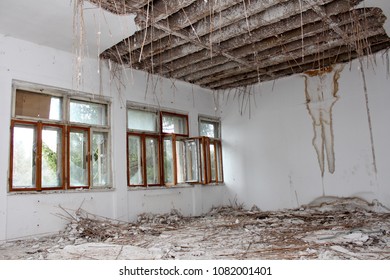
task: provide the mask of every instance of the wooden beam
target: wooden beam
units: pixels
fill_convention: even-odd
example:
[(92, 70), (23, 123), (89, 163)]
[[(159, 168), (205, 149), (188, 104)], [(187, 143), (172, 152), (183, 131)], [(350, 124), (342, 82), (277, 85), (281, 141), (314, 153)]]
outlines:
[[(339, 35), (334, 33), (322, 38), (318, 38), (318, 42), (312, 41), (306, 44), (303, 48), (299, 48), (291, 51), (287, 49), (285, 50), (280, 50), (280, 54), (275, 56), (258, 61), (257, 66), (254, 66), (251, 70), (245, 69), (238, 71), (234, 68), (232, 71), (222, 72), (222, 74), (204, 78), (194, 83), (196, 84), (203, 85), (213, 88), (221, 85), (226, 82), (225, 78), (244, 76), (253, 71), (258, 72), (257, 69), (261, 69), (282, 63), (285, 61), (296, 60), (303, 57), (302, 53), (307, 56), (324, 52), (328, 49), (332, 49), (346, 45), (343, 39), (338, 36)], [(359, 40), (377, 36), (386, 33), (382, 27), (373, 27), (364, 34), (358, 34), (356, 38)], [(263, 72), (271, 73), (268, 68)], [(352, 36), (356, 35), (352, 33), (348, 34)]]
[(105, 10), (115, 14), (122, 15), (134, 13), (141, 12), (141, 8), (146, 5), (153, 0), (88, 0), (88, 1)]
[[(251, 47), (251, 44), (257, 43), (267, 38), (271, 38), (275, 36), (283, 36), (284, 33), (296, 29), (301, 28), (302, 24), (306, 25), (316, 21), (320, 21), (321, 17), (313, 11), (310, 10), (303, 13), (301, 18), (300, 14), (294, 16), (269, 25), (262, 26), (251, 32), (251, 34), (246, 33), (223, 42), (222, 41), (218, 48), (228, 51), (244, 46)], [(193, 64), (203, 61), (209, 61), (210, 57), (210, 53), (204, 50), (190, 56), (186, 56), (182, 58), (172, 61), (167, 68), (161, 70), (158, 66), (154, 68), (155, 72), (165, 74), (163, 75), (176, 78), (180, 78), (190, 73), (189, 70), (194, 70)], [(326, 5), (325, 7), (328, 14), (333, 15), (340, 13), (346, 12), (350, 10), (350, 1), (343, 1), (341, 2), (332, 2)], [(171, 73), (166, 74), (169, 67)], [(236, 52), (234, 56), (238, 55)]]
[[(281, 53), (285, 54), (294, 50), (301, 51), (301, 55), (303, 55), (302, 49), (303, 43), (299, 35), (293, 33), (285, 33), (283, 36), (283, 40), (275, 40), (272, 43), (272, 38), (259, 42), (258, 46), (252, 49), (247, 47), (243, 47), (248, 50), (240, 54), (248, 56), (244, 58), (247, 61), (256, 59), (263, 61), (274, 59)], [(374, 8), (367, 11), (363, 9), (354, 12), (359, 15), (352, 18), (349, 12), (345, 14), (337, 16), (338, 20), (333, 21), (339, 25), (339, 29), (346, 30), (352, 30), (349, 35), (355, 35), (353, 32), (354, 27), (358, 24), (367, 24), (365, 25), (381, 28), (386, 18), (379, 9)], [(200, 83), (218, 79), (217, 73), (221, 72), (227, 75), (232, 72), (238, 71), (231, 66), (230, 72), (226, 64), (223, 65), (218, 65), (205, 70), (198, 71), (183, 78), (186, 81)], [(330, 34), (324, 34), (324, 32), (329, 31), (325, 23), (320, 22), (312, 24), (305, 29), (304, 45), (314, 45), (319, 44), (320, 37), (325, 38), (325, 43)], [(264, 66), (259, 62), (253, 61), (254, 64), (252, 68), (255, 70)], [(333, 37), (338, 37), (338, 33), (333, 32)], [(254, 51), (253, 50), (257, 51), (254, 55), (250, 53)], [(233, 52), (233, 55), (241, 56)], [(353, 36), (349, 36), (349, 38), (356, 38)], [(343, 42), (347, 44), (349, 42)]]
[[(328, 66), (336, 64), (345, 63), (350, 61), (359, 57), (357, 53), (353, 51), (347, 51), (343, 53), (340, 52), (336, 55), (328, 57), (324, 57), (318, 60), (321, 64), (311, 62), (298, 65), (299, 66), (292, 66), (278, 72), (274, 72), (274, 76), (262, 75), (256, 77), (252, 77), (247, 79), (234, 82), (227, 84), (222, 87), (216, 88), (213, 90), (223, 90), (247, 86), (255, 84), (266, 82), (272, 80), (274, 80), (292, 75), (299, 74), (309, 70), (322, 68)], [(386, 35), (385, 41), (380, 41), (376, 44), (371, 42), (371, 52), (366, 51), (363, 55), (367, 55), (371, 53), (375, 53), (390, 47), (390, 43), (389, 39)], [(350, 50), (350, 48), (347, 49)]]
[[(190, 39), (197, 39), (208, 34), (215, 31), (217, 32), (222, 28), (237, 22), (238, 21), (267, 10), (274, 6), (280, 7), (289, 0), (276, 0), (254, 1), (245, 0), (237, 1), (226, 1), (221, 2), (216, 0), (207, 2), (202, 0), (200, 6), (199, 5), (191, 11), (187, 11), (179, 12), (173, 15), (166, 20), (158, 22), (159, 25), (174, 31), (182, 30), (188, 35)], [(155, 49), (153, 45), (151, 44), (144, 46), (142, 55), (144, 59), (154, 55), (156, 55), (174, 47), (178, 47), (188, 42), (188, 41), (176, 38), (172, 39), (168, 37), (163, 38), (158, 38), (161, 45), (166, 47)], [(195, 12), (195, 17), (188, 18), (191, 12)], [(214, 10), (214, 6), (210, 6), (211, 2), (218, 8)], [(196, 12), (201, 13), (202, 17), (196, 14)], [(195, 4), (199, 4), (198, 0)], [(136, 61), (132, 61), (132, 63), (136, 63)], [(202, 10), (198, 7), (202, 7), (203, 6)]]
[[(158, 49), (166, 48), (173, 44), (179, 45), (187, 42), (180, 38), (170, 36), (167, 33), (152, 26), (135, 32), (135, 34), (128, 38), (123, 40), (101, 54), (102, 58), (110, 58), (114, 52), (116, 57), (125, 55), (129, 52), (130, 48), (136, 60), (130, 61), (125, 58), (121, 58), (130, 64), (138, 62), (138, 59), (141, 53), (141, 48), (144, 48), (143, 53), (150, 53), (150, 48), (154, 48), (158, 45)], [(180, 30), (189, 26), (193, 23), (206, 16), (210, 13), (210, 9), (217, 13), (225, 9), (242, 1), (243, 0), (226, 0), (222, 2), (218, 2), (218, 6), (214, 1), (197, 0), (189, 6), (182, 9), (168, 18), (159, 22), (162, 24), (170, 27), (174, 30)], [(141, 12), (136, 18), (136, 22), (140, 25), (144, 24), (141, 19)], [(214, 6), (210, 7), (212, 1)]]
[[(270, 37), (264, 40), (261, 40), (254, 44), (244, 46), (236, 49), (230, 52), (233, 56), (246, 59), (247, 61), (251, 61), (256, 58), (271, 57), (278, 53), (281, 49), (281, 47), (290, 48), (287, 44), (292, 44), (297, 48), (302, 47), (302, 28), (297, 28), (295, 29), (276, 36)], [(333, 21), (339, 26), (343, 26), (347, 29), (352, 29), (359, 21), (364, 24), (369, 24), (384, 23), (385, 18), (380, 9), (376, 8), (370, 8), (366, 9), (359, 9), (353, 11), (355, 17), (351, 18), (351, 12), (347, 12), (333, 17)], [(173, 78), (181, 78), (186, 81), (193, 82), (207, 76), (212, 76), (217, 73), (230, 69), (224, 64), (228, 62), (220, 59), (210, 64), (210, 61), (203, 61), (196, 64), (196, 68), (188, 66), (185, 72), (181, 69), (175, 73), (178, 75)], [(303, 26), (304, 34), (306, 43), (310, 43), (310, 39), (307, 37), (313, 37), (312, 40), (316, 40), (317, 36), (313, 35), (320, 35), (328, 30), (328, 26), (321, 21), (317, 21)], [(187, 75), (189, 69), (191, 69), (192, 73)], [(233, 64), (231, 68), (235, 67)]]
[(145, 28), (155, 23), (167, 18), (195, 2), (197, 0), (171, 0), (167, 1), (163, 0), (155, 0), (150, 7), (144, 7), (144, 13), (138, 13), (136, 21), (141, 28)]
[[(216, 89), (236, 87), (239, 82), (251, 80), (255, 84), (258, 80), (265, 81), (264, 77), (271, 76), (267, 73), (272, 73), (275, 78), (281, 77), (287, 73), (293, 74), (300, 73), (310, 69), (320, 68), (334, 64), (340, 63), (340, 58), (343, 62), (351, 60), (344, 56), (356, 53), (349, 45), (339, 45), (333, 42), (329, 48), (318, 49), (316, 52), (308, 53), (303, 59), (300, 55), (285, 60), (278, 64), (272, 65), (266, 68), (266, 74), (260, 74), (255, 71), (232, 76), (218, 82), (201, 85), (201, 86), (212, 89)], [(390, 40), (383, 30), (383, 33), (367, 38), (367, 42), (371, 47), (364, 50), (364, 54), (374, 53), (385, 48), (390, 48)], [(381, 48), (376, 47), (380, 44)]]
[[(188, 34), (182, 34), (188, 38), (188, 43), (178, 47), (172, 48), (169, 52), (165, 52), (152, 59), (161, 63), (166, 63), (173, 60), (190, 54), (194, 52), (192, 47), (191, 47), (193, 40), (198, 40), (202, 45), (206, 46), (213, 51), (213, 53), (218, 54), (222, 51), (213, 43), (218, 43), (248, 32), (258, 28), (262, 26), (271, 24), (294, 15), (298, 12), (302, 6), (302, 12), (311, 9), (311, 5), (305, 4), (301, 6), (299, 0), (292, 1), (288, 1), (285, 5), (278, 5), (270, 7), (268, 10), (244, 19), (234, 23), (206, 36), (193, 38), (188, 36)], [(147, 68), (145, 64), (142, 63), (134, 67), (150, 71), (152, 70)], [(319, 2), (325, 4), (336, 0), (319, 0)], [(162, 26), (153, 25), (161, 29)]]

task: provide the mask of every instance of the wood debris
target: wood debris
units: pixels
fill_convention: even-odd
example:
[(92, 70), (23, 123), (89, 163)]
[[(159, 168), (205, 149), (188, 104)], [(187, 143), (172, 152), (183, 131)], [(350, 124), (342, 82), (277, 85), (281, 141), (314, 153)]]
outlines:
[(3, 247), (30, 248), (17, 258), (48, 258), (54, 250), (57, 257), (65, 246), (75, 246), (89, 242), (97, 242), (145, 249), (162, 259), (390, 259), (390, 211), (378, 202), (368, 203), (359, 199), (328, 199), (296, 209), (279, 211), (262, 211), (255, 207), (248, 211), (240, 207), (226, 206), (215, 208), (201, 217), (184, 217), (176, 210), (166, 214), (153, 214), (147, 213), (140, 215), (137, 223), (127, 223), (98, 217), (79, 209), (75, 217), (60, 235), (34, 240), (19, 241), (13, 244), (6, 243)]

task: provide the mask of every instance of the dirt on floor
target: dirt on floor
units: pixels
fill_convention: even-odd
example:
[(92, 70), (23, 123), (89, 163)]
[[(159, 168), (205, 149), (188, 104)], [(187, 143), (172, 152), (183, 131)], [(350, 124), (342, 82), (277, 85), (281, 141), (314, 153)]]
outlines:
[(238, 206), (227, 206), (215, 208), (201, 217), (183, 217), (176, 209), (164, 215), (145, 214), (139, 215), (137, 223), (127, 223), (99, 217), (80, 209), (73, 214), (67, 213), (69, 224), (63, 232), (52, 236), (1, 243), (0, 248), (0, 259), (97, 259), (101, 260), (116, 259), (274, 259), (282, 260), (291, 259), (354, 259), (375, 260), (390, 259), (390, 210), (377, 201), (370, 203), (357, 198), (340, 199), (334, 198), (323, 198), (298, 209), (278, 211), (262, 211), (256, 207), (246, 210)]

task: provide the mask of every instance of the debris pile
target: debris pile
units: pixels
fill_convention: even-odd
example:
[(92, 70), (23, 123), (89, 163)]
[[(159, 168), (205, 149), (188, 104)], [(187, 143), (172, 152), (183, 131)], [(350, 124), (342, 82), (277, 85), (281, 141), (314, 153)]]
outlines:
[[(0, 252), (4, 258), (35, 259), (61, 258), (64, 247), (68, 253), (84, 248), (80, 258), (88, 258), (87, 244), (107, 244), (113, 251), (122, 252), (122, 248), (117, 250), (114, 246), (131, 247), (131, 258), (141, 258), (135, 252), (142, 252), (142, 257), (151, 256), (162, 259), (390, 259), (390, 210), (378, 202), (368, 203), (360, 199), (349, 199), (324, 198), (297, 209), (278, 211), (262, 211), (256, 207), (246, 211), (243, 207), (234, 207), (226, 206), (214, 208), (208, 213), (200, 217), (183, 217), (176, 209), (166, 214), (154, 214), (146, 213), (139, 216), (137, 223), (127, 223), (95, 216), (80, 209), (72, 217), (65, 231), (59, 235), (33, 240), (20, 241), (0, 246)], [(99, 257), (95, 251), (94, 259)], [(103, 259), (108, 256), (102, 255)]]
[(176, 209), (172, 209), (170, 213), (164, 214), (156, 214), (148, 213), (140, 214), (137, 219), (139, 224), (162, 224), (173, 225), (177, 225), (186, 221), (186, 220), (180, 212)]

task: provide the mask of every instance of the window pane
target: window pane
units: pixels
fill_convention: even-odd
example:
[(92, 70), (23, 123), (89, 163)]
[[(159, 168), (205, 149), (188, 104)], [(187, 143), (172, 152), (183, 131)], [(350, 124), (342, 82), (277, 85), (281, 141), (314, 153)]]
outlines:
[(128, 152), (129, 160), (128, 158), (129, 167), (130, 185), (143, 185), (142, 161), (141, 139), (139, 136), (134, 136), (132, 135), (128, 137), (128, 146), (129, 150)]
[(36, 172), (36, 163), (35, 159), (37, 150), (36, 149), (36, 128), (32, 126), (15, 126), (13, 132), (14, 132), (13, 147), (13, 173), (12, 182), (13, 188), (35, 188)]
[(211, 143), (210, 146), (210, 156), (211, 174), (211, 181), (216, 181), (216, 166), (215, 162), (216, 158), (215, 147), (213, 143)]
[(50, 96), (50, 95), (43, 94), (26, 91), (21, 90), (17, 90), (16, 93), (15, 110), (15, 114), (18, 116), (32, 117), (37, 118), (55, 120), (62, 120), (62, 98)]
[(157, 132), (157, 113), (140, 110), (132, 109), (128, 109), (128, 129), (143, 131)]
[(70, 105), (70, 121), (72, 122), (89, 124), (94, 125), (107, 125), (107, 105), (103, 104), (71, 100)]
[(84, 130), (75, 130), (70, 132), (70, 149), (69, 153), (70, 169), (70, 186), (88, 186), (88, 163), (87, 159), (88, 151), (88, 132)]
[(222, 162), (221, 147), (220, 143), (216, 143), (217, 145), (217, 161), (218, 177), (218, 182), (222, 182), (223, 181), (223, 177)]
[(53, 127), (45, 126), (42, 131), (42, 188), (59, 187), (63, 185), (62, 178), (62, 129), (58, 127)]
[(201, 120), (200, 123), (200, 136), (204, 136), (212, 138), (220, 138), (219, 131), (219, 122), (217, 122)]
[(148, 185), (155, 184), (159, 184), (160, 182), (159, 162), (158, 151), (158, 139), (154, 138), (150, 138), (146, 137), (145, 141), (146, 153), (146, 165), (147, 179), (147, 183)]
[(181, 183), (185, 182), (185, 142), (183, 141), (176, 141), (176, 149), (177, 169), (177, 183)]
[(205, 146), (201, 140), (200, 145), (200, 152), (201, 170), (201, 181), (204, 183), (206, 183), (207, 165), (206, 166), (205, 156), (204, 156), (206, 151), (203, 149), (207, 146), (206, 145)]
[(172, 139), (166, 138), (163, 143), (164, 155), (164, 160), (163, 158), (164, 164), (164, 182), (167, 183), (172, 183), (174, 182), (173, 177), (173, 154), (172, 147), (173, 149), (172, 143)]
[(195, 141), (187, 141), (186, 144), (186, 181), (191, 182), (197, 182), (199, 179), (198, 157), (197, 142)]
[(187, 135), (188, 134), (187, 123), (187, 119), (185, 116), (171, 115), (163, 114), (162, 119), (163, 132), (166, 133), (171, 133)]
[(92, 138), (92, 166), (93, 186), (105, 186), (109, 184), (109, 173), (108, 150), (108, 133), (102, 132), (94, 132)]

